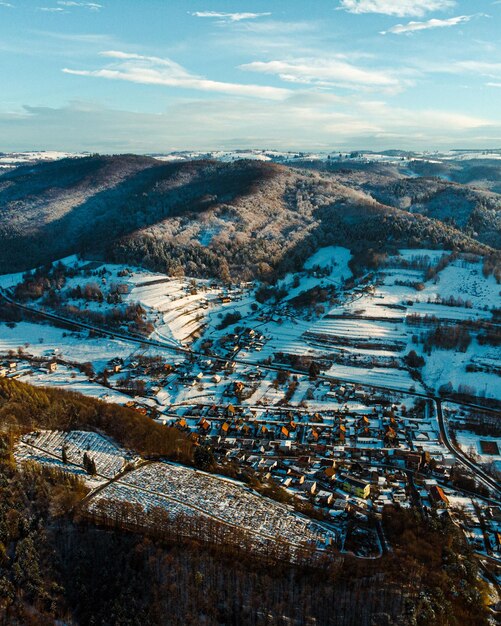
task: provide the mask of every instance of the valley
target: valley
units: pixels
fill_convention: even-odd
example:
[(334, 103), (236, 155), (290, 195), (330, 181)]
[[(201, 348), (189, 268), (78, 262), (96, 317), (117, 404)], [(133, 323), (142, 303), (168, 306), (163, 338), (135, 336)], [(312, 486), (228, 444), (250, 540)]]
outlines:
[[(12, 168), (0, 179), (0, 196), (5, 204), (3, 267), (11, 270), (0, 275), (0, 407), (13, 394), (61, 394), (64, 409), (35, 419), (5, 417), (12, 459), (21, 477), (34, 472), (73, 486), (60, 504), (77, 523), (119, 534), (133, 532), (171, 546), (199, 546), (207, 550), (244, 551), (250, 560), (319, 571), (338, 567), (385, 568), (402, 550), (398, 519), (408, 526), (447, 527), (446, 535), (461, 543), (493, 598), (498, 597), (501, 562), (500, 416), (500, 277), (497, 233), (500, 204), (497, 193), (436, 176), (423, 178), (416, 172), (438, 166), (428, 156), (331, 155), (329, 159), (306, 155), (254, 153), (244, 161), (232, 154), (157, 157), (63, 155)], [(436, 159), (451, 177), (481, 159)]]
[[(337, 549), (343, 550), (355, 518), (363, 536), (387, 506), (418, 506), (424, 511), (447, 509), (464, 530), (478, 556), (495, 558), (497, 521), (487, 522), (484, 516), (498, 507), (501, 458), (495, 445), (487, 458), (478, 452), (489, 441), (476, 434), (499, 409), (499, 372), (496, 364), (498, 285), (475, 254), (422, 249), (402, 249), (381, 259), (380, 266), (355, 277), (350, 268), (351, 252), (344, 247), (329, 246), (314, 253), (299, 272), (289, 273), (273, 285), (170, 276), (138, 268), (68, 257), (49, 266), (1, 277), (3, 316), (11, 318), (0, 325), (0, 347), (4, 360), (1, 375), (35, 385), (70, 389), (104, 401), (131, 407), (162, 425), (177, 428), (228, 472), (250, 471), (276, 491), (275, 497), (300, 511), (315, 511)], [(100, 445), (80, 443), (80, 453), (73, 451), (72, 432), (56, 434), (56, 444), (26, 434), (16, 454), (19, 461), (55, 464), (99, 486), (88, 505), (89, 514), (114, 518), (124, 501), (133, 507), (128, 515), (145, 515), (141, 524), (155, 524), (153, 510), (165, 510), (173, 524), (185, 519), (193, 505), (201, 514), (204, 496), (168, 495), (162, 486), (163, 465), (134, 469), (137, 459), (122, 477), (102, 475)], [(241, 520), (231, 500), (218, 523), (231, 524), (259, 539), (261, 533)], [(369, 535), (354, 550), (360, 557), (382, 555), (385, 544)], [(88, 476), (77, 459), (85, 452), (97, 463), (97, 477)], [(71, 467), (61, 461), (62, 446), (68, 449)], [(457, 420), (458, 414), (470, 416), (477, 427)], [(306, 529), (294, 541), (308, 543)], [(265, 545), (256, 538), (257, 550)]]

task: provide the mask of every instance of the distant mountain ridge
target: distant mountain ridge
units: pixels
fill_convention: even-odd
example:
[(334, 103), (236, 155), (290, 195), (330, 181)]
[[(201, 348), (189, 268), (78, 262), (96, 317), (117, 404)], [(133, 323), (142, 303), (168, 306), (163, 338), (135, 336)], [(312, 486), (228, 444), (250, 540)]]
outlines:
[(0, 175), (0, 273), (19, 271), (75, 253), (99, 256), (108, 260), (140, 265), (165, 272), (239, 279), (270, 279), (299, 267), (319, 246), (341, 244), (359, 252), (370, 247), (379, 250), (394, 246), (442, 247), (488, 254), (501, 246), (500, 223), (501, 195), (434, 178), (407, 177), (394, 165), (343, 167), (294, 167), (256, 159), (227, 162), (204, 160), (166, 162), (151, 157), (130, 155), (106, 156), (94, 155), (21, 166)]

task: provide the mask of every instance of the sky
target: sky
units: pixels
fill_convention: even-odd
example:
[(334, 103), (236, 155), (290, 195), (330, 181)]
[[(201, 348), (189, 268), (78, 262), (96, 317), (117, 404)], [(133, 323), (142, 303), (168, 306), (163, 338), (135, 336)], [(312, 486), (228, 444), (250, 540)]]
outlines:
[(47, 150), (148, 153), (181, 150), (228, 150), (253, 148), (283, 150), (336, 150), (385, 149), (436, 150), (476, 148), (501, 148), (501, 0), (98, 0), (0, 0), (0, 151)]

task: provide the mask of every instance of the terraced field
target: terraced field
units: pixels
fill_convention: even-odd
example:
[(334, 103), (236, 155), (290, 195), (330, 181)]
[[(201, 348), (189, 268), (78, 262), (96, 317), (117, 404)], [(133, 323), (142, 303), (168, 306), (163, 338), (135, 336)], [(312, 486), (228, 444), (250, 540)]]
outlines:
[[(18, 461), (33, 461), (84, 475), (83, 456), (86, 452), (95, 463), (98, 476), (111, 479), (121, 472), (127, 463), (135, 461), (134, 457), (108, 439), (94, 432), (80, 431), (56, 431), (45, 430), (28, 433), (22, 437), (15, 450), (15, 456)], [(63, 446), (66, 452), (67, 464), (63, 463)]]

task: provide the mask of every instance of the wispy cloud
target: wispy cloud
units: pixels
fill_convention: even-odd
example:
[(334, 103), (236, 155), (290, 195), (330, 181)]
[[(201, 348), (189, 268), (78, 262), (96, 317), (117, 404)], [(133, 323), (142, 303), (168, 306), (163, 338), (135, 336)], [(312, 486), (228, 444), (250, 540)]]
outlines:
[(100, 55), (109, 58), (115, 59), (119, 62), (98, 70), (79, 70), (64, 68), (63, 72), (69, 74), (132, 82), (142, 84), (159, 85), (239, 96), (277, 100), (285, 99), (291, 92), (286, 89), (259, 85), (224, 82), (212, 80), (191, 73), (171, 59), (140, 55), (118, 51), (105, 51)]
[(58, 0), (56, 4), (59, 6), (53, 7), (38, 7), (40, 11), (47, 12), (59, 13), (66, 12), (70, 9), (75, 8), (83, 8), (95, 12), (99, 11), (104, 7), (101, 4), (92, 2), (81, 2), (73, 0)]
[(398, 24), (385, 31), (381, 31), (381, 34), (397, 34), (397, 35), (410, 33), (425, 30), (438, 28), (451, 27), (470, 21), (476, 15), (463, 15), (447, 19), (432, 19), (423, 22), (413, 21), (406, 24)]
[(501, 78), (501, 63), (471, 60), (469, 61), (459, 61), (445, 67), (445, 71), (449, 71), (451, 73), (460, 73), (467, 72), (492, 78)]
[(278, 60), (263, 62), (257, 61), (239, 66), (241, 69), (268, 74), (276, 75), (283, 81), (327, 86), (331, 84), (340, 84), (344, 86), (395, 87), (399, 85), (399, 80), (389, 72), (363, 68), (354, 65), (340, 58), (325, 59), (317, 58), (310, 59)]
[(245, 20), (252, 20), (272, 15), (270, 12), (253, 13), (251, 12), (238, 12), (232, 13), (209, 11), (198, 11), (196, 12), (192, 12), (191, 15), (196, 17), (203, 18), (211, 18), (220, 20), (225, 21), (233, 22), (237, 22)]
[(486, 86), (490, 87), (501, 88), (501, 82), (490, 82), (486, 83)]
[(429, 12), (448, 9), (456, 5), (455, 0), (341, 0), (341, 7), (349, 12), (357, 14), (370, 13), (377, 13), (400, 17), (420, 17)]
[(211, 32), (208, 36), (210, 45), (227, 54), (227, 50), (234, 50), (242, 58), (241, 62), (253, 58), (257, 51), (272, 58), (277, 58), (285, 55), (304, 56), (314, 53), (325, 44), (325, 37), (318, 22), (310, 20), (296, 21), (285, 21), (269, 18), (262, 20), (248, 20), (232, 23), (230, 27), (217, 29), (217, 32)]
[(0, 6), (3, 7), (10, 8), (14, 8), (14, 5), (8, 2), (6, 2), (0, 1)]
[(72, 7), (80, 7), (88, 9), (92, 11), (98, 11), (103, 8), (103, 5), (97, 3), (91, 2), (80, 2), (72, 0), (58, 0), (57, 4), (62, 6), (71, 8)]
[(74, 43), (89, 44), (100, 46), (101, 49), (106, 46), (117, 45), (117, 41), (113, 35), (94, 33), (78, 33), (58, 32), (39, 30), (33, 30), (32, 33), (38, 36), (52, 40), (59, 40), (65, 46), (64, 50), (67, 55), (69, 52), (66, 42)]

